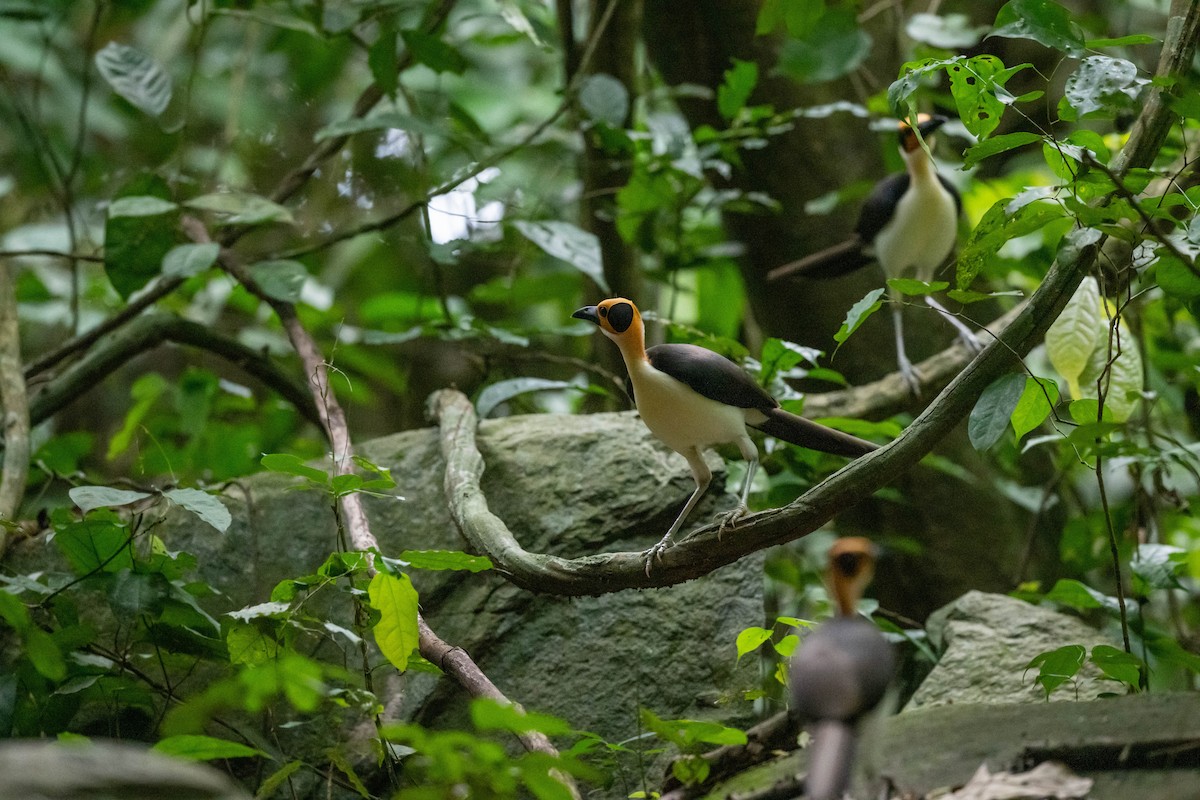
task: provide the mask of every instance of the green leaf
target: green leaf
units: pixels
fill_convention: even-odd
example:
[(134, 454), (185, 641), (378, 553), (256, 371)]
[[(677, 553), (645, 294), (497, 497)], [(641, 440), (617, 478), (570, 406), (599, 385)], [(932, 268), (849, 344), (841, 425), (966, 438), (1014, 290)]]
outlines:
[(394, 98), (399, 84), (399, 61), (397, 53), (397, 34), (394, 24), (390, 19), (381, 23), (376, 40), (368, 49), (367, 62), (374, 82), (386, 96)]
[(1133, 63), (1124, 59), (1101, 56), (1088, 56), (1082, 60), (1067, 80), (1064, 87), (1064, 98), (1081, 118), (1088, 115), (1099, 116), (1099, 111), (1110, 117), (1131, 110), (1143, 87), (1149, 83), (1148, 79), (1138, 77), (1137, 68)]
[(1133, 34), (1116, 38), (1101, 38), (1089, 40), (1085, 43), (1088, 49), (1098, 49), (1110, 47), (1123, 47), (1158, 43), (1161, 39), (1147, 34)]
[(266, 295), (283, 302), (294, 303), (299, 300), (304, 285), (309, 275), (303, 264), (293, 260), (270, 260), (255, 263), (247, 269), (251, 277)]
[(693, 754), (684, 754), (671, 762), (671, 769), (673, 777), (685, 786), (701, 784), (706, 780), (711, 770), (709, 762), (701, 756)]
[(851, 307), (841, 327), (834, 337), (840, 346), (859, 328), (866, 319), (881, 307), (884, 287), (870, 292)]
[(1083, 398), (1079, 381), (1106, 329), (1106, 321), (1102, 312), (1102, 303), (1097, 282), (1092, 276), (1085, 276), (1057, 319), (1050, 325), (1045, 337), (1045, 344), (1048, 357), (1051, 363), (1067, 382), (1071, 398)]
[(1107, 596), (1095, 590), (1076, 580), (1070, 579), (1059, 579), (1051, 590), (1045, 595), (1043, 599), (1081, 610), (1102, 608), (1114, 612), (1119, 611), (1119, 601), (1115, 598)]
[(67, 667), (61, 651), (51, 635), (36, 626), (31, 626), (23, 633), (24, 653), (37, 672), (50, 681), (59, 682), (65, 679), (67, 674)]
[(157, 117), (165, 111), (172, 97), (172, 82), (170, 76), (157, 62), (136, 48), (111, 42), (95, 54), (94, 61), (98, 71), (117, 94), (144, 112)]
[(88, 518), (68, 525), (59, 529), (54, 539), (55, 544), (68, 560), (77, 575), (87, 575), (98, 571), (115, 572), (133, 567), (133, 557), (129, 548), (130, 535), (127, 530), (107, 519)]
[(996, 255), (1004, 244), (1011, 240), (1040, 229), (1050, 222), (1061, 219), (1066, 212), (1058, 203), (1031, 202), (1009, 212), (1010, 199), (1003, 199), (998, 201), (988, 210), (972, 232), (959, 255), (956, 274), (956, 284), (959, 289), (968, 289), (975, 278)]
[(300, 760), (295, 760), (288, 763), (270, 775), (261, 782), (255, 795), (255, 800), (265, 800), (273, 796), (277, 789), (281, 787), (292, 775), (304, 767), (304, 762)]
[(165, 379), (156, 372), (150, 372), (137, 379), (131, 388), (131, 396), (135, 402), (126, 414), (122, 427), (110, 440), (106, 455), (110, 461), (118, 457), (132, 445), (134, 436), (140, 428), (142, 422), (157, 403), (170, 388)]
[(1059, 399), (1058, 385), (1050, 379), (1033, 377), (1027, 377), (1023, 393), (1011, 415), (1011, 424), (1018, 442), (1028, 433), (1037, 428), (1047, 418)]
[(150, 493), (99, 486), (79, 486), (69, 489), (68, 495), (84, 514), (96, 508), (115, 507), (124, 506), (151, 497)]
[(737, 658), (738, 662), (746, 654), (756, 651), (761, 645), (770, 640), (772, 633), (769, 629), (753, 626), (740, 631), (736, 638)]
[(332, 764), (340, 770), (354, 789), (365, 800), (370, 800), (372, 795), (358, 775), (354, 767), (338, 746), (327, 750), (326, 754)]
[(196, 275), (215, 265), (221, 248), (217, 243), (207, 243), (195, 243), (178, 245), (167, 252), (162, 261), (162, 273), (167, 276), (184, 278)]
[(758, 81), (759, 73), (757, 63), (733, 58), (733, 67), (724, 73), (724, 79), (717, 92), (717, 105), (719, 113), (727, 120), (733, 120), (745, 106)]
[(1017, 100), (1002, 87), (1013, 74), (1032, 65), (1024, 64), (1008, 68), (995, 56), (985, 54), (955, 61), (946, 67), (951, 83), (951, 90), (960, 118), (969, 131), (981, 140), (989, 136), (998, 126), (1005, 106)]
[(1185, 566), (1184, 560), (1187, 552), (1183, 548), (1159, 543), (1141, 543), (1138, 547), (1130, 565), (1131, 572), (1146, 584), (1150, 589), (1169, 589), (1182, 588), (1179, 577)]
[(486, 387), (480, 392), (476, 401), (476, 412), (480, 418), (486, 418), (496, 407), (521, 394), (541, 391), (570, 389), (574, 385), (566, 381), (529, 377), (504, 380), (494, 383)]
[(780, 71), (798, 81), (805, 83), (816, 83), (832, 80), (852, 72), (863, 62), (870, 51), (872, 40), (869, 34), (859, 26), (854, 12), (851, 8), (836, 7), (826, 10), (808, 31), (785, 42), (780, 52), (778, 66)]
[(384, 656), (400, 671), (405, 671), (410, 656), (418, 645), (417, 615), (418, 611), (418, 594), (405, 574), (394, 575), (380, 570), (369, 583), (368, 592), (372, 608), (380, 612), (380, 618), (374, 627), (376, 642)]
[(1081, 645), (1068, 645), (1057, 649), (1039, 654), (1026, 665), (1025, 669), (1039, 668), (1039, 673), (1035, 681), (1042, 686), (1048, 699), (1051, 693), (1060, 686), (1074, 677), (1082, 666), (1086, 655), (1086, 649)]
[[(22, 632), (31, 625), (31, 618), (25, 605), (15, 596), (8, 591), (0, 590), (0, 616), (10, 627), (18, 632)], [(0, 733), (4, 732), (0, 728)]]
[(222, 224), (254, 226), (270, 223), (294, 224), (294, 218), (287, 208), (258, 195), (240, 192), (226, 192), (202, 195), (183, 202), (187, 207), (222, 215)]
[(431, 121), (398, 111), (382, 111), (363, 117), (356, 117), (331, 123), (314, 133), (314, 142), (320, 142), (332, 138), (338, 138), (371, 131), (395, 129), (426, 136), (431, 135), (446, 137), (450, 134), (446, 128)]
[(1194, 267), (1186, 264), (1173, 255), (1165, 252), (1160, 252), (1159, 257), (1155, 270), (1156, 281), (1165, 293), (1186, 302), (1190, 302), (1200, 298), (1200, 277)]
[(1011, 0), (998, 11), (991, 35), (1009, 38), (1022, 38), (1031, 39), (1053, 49), (1059, 50), (1069, 56), (1081, 56), (1086, 43), (1078, 27), (1073, 21), (1070, 12), (1060, 5), (1049, 0)]
[(328, 485), (331, 477), (323, 470), (307, 465), (304, 460), (294, 454), (264, 454), (260, 460), (263, 467), (270, 471), (285, 474), (303, 477), (322, 486)]
[(561, 220), (548, 220), (538, 221), (518, 220), (514, 224), (519, 232), (549, 255), (563, 261), (586, 275), (604, 292), (610, 291), (603, 271), (599, 240), (595, 235), (569, 222)]
[(400, 553), (399, 559), (414, 568), (437, 571), (446, 570), (461, 570), (476, 573), (493, 568), (493, 564), (487, 557), (468, 554), (458, 551), (436, 550), (406, 550)]
[(275, 638), (264, 633), (257, 626), (239, 621), (229, 625), (225, 633), (225, 642), (229, 660), (232, 664), (249, 665), (263, 664), (274, 660), (279, 655), (280, 645)]
[(169, 581), (160, 573), (135, 573), (128, 569), (123, 569), (114, 575), (108, 590), (108, 598), (110, 605), (119, 619), (134, 619), (143, 614), (156, 618), (161, 612), (170, 589)]
[(188, 488), (164, 491), (165, 496), (173, 502), (190, 511), (204, 521), (223, 534), (231, 523), (232, 519), (229, 511), (219, 498), (200, 490)]
[(968, 435), (973, 447), (980, 452), (987, 450), (999, 441), (1007, 428), (1026, 387), (1026, 375), (1011, 373), (994, 380), (983, 392), (970, 414), (968, 422)]
[(1119, 316), (1113, 324), (1102, 321), (1097, 343), (1085, 368), (1079, 377), (1080, 397), (1099, 399), (1096, 392), (1097, 383), (1101, 384), (1105, 397), (1105, 418), (1120, 423), (1127, 421), (1141, 398), (1143, 387), (1143, 366), (1138, 342), (1126, 329)]
[(426, 66), (437, 73), (447, 72), (458, 75), (464, 73), (468, 66), (468, 62), (458, 50), (435, 35), (414, 29), (407, 29), (400, 32), (415, 62)]
[(174, 735), (160, 740), (151, 749), (157, 752), (174, 757), (197, 761), (203, 761), (219, 759), (249, 757), (269, 757), (265, 752), (238, 742), (202, 735)]
[(173, 212), (178, 209), (178, 204), (152, 195), (139, 195), (135, 196), (124, 196), (110, 202), (107, 213), (110, 218), (119, 217), (142, 217), (155, 216)]
[(1118, 681), (1136, 689), (1140, 686), (1143, 672), (1145, 666), (1141, 659), (1134, 655), (1123, 651), (1109, 645), (1101, 645), (1092, 648), (1090, 659), (1107, 678)]
[(800, 638), (794, 634), (789, 634), (780, 639), (778, 642), (773, 643), (772, 647), (778, 655), (784, 658), (789, 658), (794, 654), (800, 643)]
[(478, 731), (493, 731), (497, 730), (520, 734), (537, 731), (549, 736), (562, 736), (572, 732), (571, 726), (564, 720), (551, 715), (523, 710), (511, 702), (502, 702), (489, 698), (477, 698), (471, 702), (470, 709), (472, 721)]
[(973, 167), (985, 159), (1003, 152), (1009, 151), (1028, 144), (1041, 141), (1041, 136), (1030, 132), (1021, 131), (992, 137), (973, 145), (964, 152), (963, 159), (963, 169)]
[(923, 296), (941, 292), (949, 287), (949, 283), (944, 281), (936, 281), (928, 282), (906, 278), (887, 279), (887, 286), (907, 296)]
[(625, 86), (616, 78), (606, 73), (597, 73), (588, 76), (582, 81), (579, 92), (579, 103), (582, 109), (590, 119), (605, 123), (614, 128), (622, 128), (629, 113), (630, 103), (629, 93)]
[(944, 50), (960, 50), (976, 46), (990, 29), (987, 25), (975, 26), (967, 15), (953, 13), (941, 15), (919, 12), (910, 17), (906, 26), (906, 32), (913, 41), (923, 42)]
[[(177, 242), (177, 228), (178, 210), (170, 200), (170, 189), (162, 179), (152, 174), (144, 174), (134, 178), (123, 186), (110, 204), (110, 212), (105, 218), (104, 241), (104, 263), (106, 276), (123, 299), (142, 288), (161, 272), (163, 259)], [(121, 212), (125, 200), (133, 201), (125, 208), (132, 210), (148, 210), (153, 204), (158, 210), (146, 216), (113, 215), (111, 211), (114, 206)]]

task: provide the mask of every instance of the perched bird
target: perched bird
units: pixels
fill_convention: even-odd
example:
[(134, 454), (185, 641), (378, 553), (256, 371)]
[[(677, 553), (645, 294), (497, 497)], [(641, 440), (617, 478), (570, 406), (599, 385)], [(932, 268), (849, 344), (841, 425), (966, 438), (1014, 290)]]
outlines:
[(665, 550), (709, 485), (712, 475), (701, 453), (710, 446), (735, 442), (748, 465), (738, 507), (723, 518), (722, 527), (748, 513), (747, 498), (758, 462), (758, 450), (745, 429), (748, 425), (795, 445), (843, 456), (858, 457), (878, 448), (873, 444), (782, 410), (776, 400), (735, 363), (712, 351), (690, 344), (663, 344), (646, 349), (643, 319), (633, 302), (624, 298), (613, 298), (576, 310), (571, 316), (592, 322), (619, 347), (628, 372), (637, 410), (652, 434), (687, 460), (697, 487), (664, 537), (645, 553), (647, 574), (654, 559)]
[[(840, 276), (877, 261), (888, 279), (907, 277), (929, 282), (955, 250), (962, 201), (955, 188), (938, 172), (928, 152), (910, 125), (901, 121), (899, 133), (900, 150), (907, 171), (891, 175), (876, 184), (861, 209), (854, 235), (847, 241), (772, 270), (767, 277), (769, 281), (795, 276), (823, 279)], [(919, 394), (920, 377), (906, 354), (903, 331), (901, 293), (889, 286), (899, 369), (914, 394)], [(930, 296), (925, 301), (955, 327), (961, 340), (973, 351), (981, 348), (973, 332)], [(931, 148), (933, 133), (948, 121), (946, 117), (922, 115), (916, 129)]]
[(790, 671), (791, 714), (802, 722), (809, 722), (813, 736), (805, 793), (810, 800), (840, 800), (849, 782), (856, 744), (856, 722), (879, 703), (890, 684), (895, 668), (894, 650), (872, 622), (856, 613), (857, 604), (874, 571), (875, 555), (871, 541), (860, 537), (848, 537), (837, 540), (829, 551), (825, 580), (836, 607), (836, 615), (806, 637), (792, 659)]

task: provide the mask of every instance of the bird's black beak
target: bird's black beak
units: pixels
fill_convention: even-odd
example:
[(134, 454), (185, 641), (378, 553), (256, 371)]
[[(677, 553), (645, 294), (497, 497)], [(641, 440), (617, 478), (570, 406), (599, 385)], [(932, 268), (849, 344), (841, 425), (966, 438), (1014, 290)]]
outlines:
[(922, 137), (928, 137), (949, 121), (949, 118), (941, 115), (935, 115), (920, 123), (917, 127)]
[(572, 315), (573, 318), (585, 320), (593, 323), (599, 325), (600, 321), (597, 311), (597, 306), (586, 306), (575, 311)]

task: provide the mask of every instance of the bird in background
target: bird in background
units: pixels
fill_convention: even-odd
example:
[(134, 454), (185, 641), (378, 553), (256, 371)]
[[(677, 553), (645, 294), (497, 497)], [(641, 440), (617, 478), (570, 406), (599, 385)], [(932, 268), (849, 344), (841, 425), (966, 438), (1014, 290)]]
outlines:
[[(930, 154), (934, 133), (949, 120), (941, 116), (920, 115), (916, 130), (903, 120), (899, 128), (899, 147), (907, 171), (891, 175), (877, 183), (864, 202), (853, 236), (840, 244), (777, 268), (767, 274), (768, 282), (789, 277), (824, 279), (838, 277), (874, 262), (879, 264), (887, 279), (912, 278), (929, 283), (939, 268), (947, 262), (955, 250), (962, 204), (958, 192), (946, 178), (938, 173)], [(893, 316), (898, 366), (913, 395), (920, 395), (920, 376), (906, 354), (903, 330), (901, 292), (889, 286), (888, 293)], [(955, 328), (961, 341), (974, 352), (982, 348), (974, 333), (932, 297), (926, 295), (926, 302)]]
[(692, 344), (662, 344), (646, 349), (643, 319), (633, 301), (618, 297), (578, 309), (571, 316), (597, 324), (603, 334), (617, 344), (627, 369), (637, 410), (652, 434), (688, 461), (696, 488), (663, 538), (644, 553), (647, 574), (662, 552), (673, 544), (675, 536), (711, 482), (712, 474), (702, 455), (708, 446), (735, 443), (748, 464), (737, 508), (722, 517), (721, 529), (748, 513), (747, 498), (758, 463), (758, 450), (747, 431), (747, 425), (801, 447), (853, 458), (877, 450), (877, 445), (789, 413), (736, 364), (717, 353)]
[(825, 583), (835, 606), (835, 616), (808, 634), (791, 660), (789, 680), (792, 716), (802, 723), (808, 723), (813, 737), (805, 786), (808, 800), (840, 800), (848, 786), (854, 761), (858, 721), (879, 703), (887, 691), (895, 671), (895, 653), (873, 622), (856, 613), (858, 602), (873, 576), (876, 556), (874, 545), (863, 537), (847, 537), (835, 541), (828, 554)]

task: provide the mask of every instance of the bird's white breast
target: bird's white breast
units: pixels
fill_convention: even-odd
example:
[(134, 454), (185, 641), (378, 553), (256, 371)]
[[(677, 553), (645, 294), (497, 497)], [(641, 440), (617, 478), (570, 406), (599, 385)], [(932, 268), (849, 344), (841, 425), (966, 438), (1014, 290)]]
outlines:
[(878, 260), (889, 277), (913, 277), (925, 281), (932, 280), (935, 271), (951, 253), (957, 237), (957, 207), (953, 197), (930, 170), (928, 175), (918, 175), (910, 183), (908, 191), (902, 196), (892, 217), (875, 239), (874, 248)]
[(735, 441), (746, 434), (746, 413), (743, 409), (721, 403), (703, 396), (684, 383), (655, 368), (644, 360), (630, 366), (630, 376), (639, 413), (652, 434), (673, 450), (681, 452), (692, 447), (703, 448), (712, 445)]

